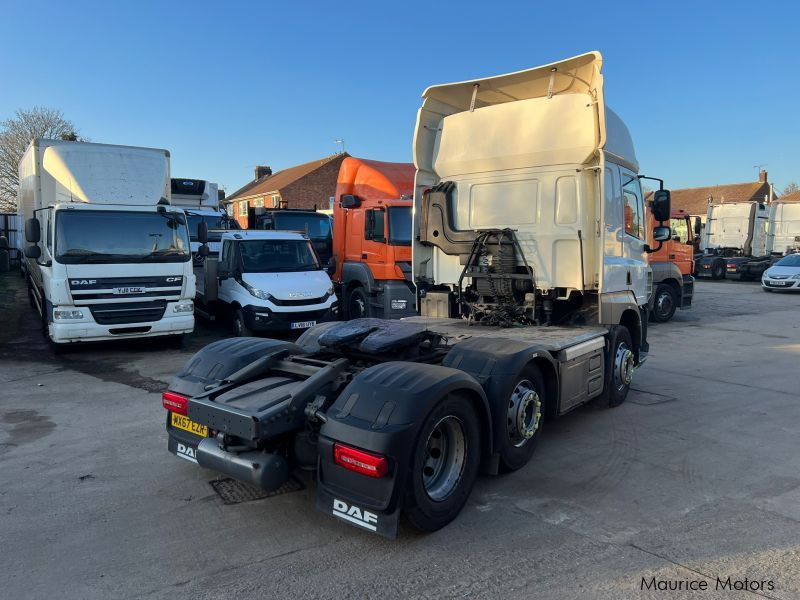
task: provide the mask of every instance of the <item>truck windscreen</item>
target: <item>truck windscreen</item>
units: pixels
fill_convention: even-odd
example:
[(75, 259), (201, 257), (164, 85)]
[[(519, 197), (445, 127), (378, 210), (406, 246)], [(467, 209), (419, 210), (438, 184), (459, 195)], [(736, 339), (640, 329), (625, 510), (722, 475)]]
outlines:
[(389, 245), (411, 245), (412, 231), (412, 227), (411, 206), (404, 206), (402, 207), (391, 207), (388, 209), (389, 215)]
[(199, 241), (197, 236), (198, 232), (198, 227), (201, 222), (205, 222), (209, 230), (239, 230), (241, 227), (236, 220), (224, 215), (203, 215), (186, 212), (190, 241), (195, 242)]
[(248, 240), (239, 242), (242, 267), (242, 271), (246, 273), (263, 273), (309, 271), (321, 269), (320, 265), (309, 241), (305, 240)]
[(55, 260), (63, 264), (96, 263), (186, 262), (191, 258), (186, 224), (182, 213), (175, 213), (69, 210), (60, 210), (56, 217)]
[(330, 218), (326, 215), (322, 214), (306, 214), (278, 213), (275, 217), (275, 225), (274, 229), (278, 230), (306, 232), (311, 239), (317, 241), (324, 241), (332, 238)]

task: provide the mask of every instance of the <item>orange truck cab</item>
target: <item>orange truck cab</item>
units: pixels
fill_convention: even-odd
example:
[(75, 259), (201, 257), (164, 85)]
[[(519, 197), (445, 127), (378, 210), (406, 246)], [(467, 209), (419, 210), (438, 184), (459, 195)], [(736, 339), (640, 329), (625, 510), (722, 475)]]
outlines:
[(412, 239), (412, 197), (414, 186), (415, 167), (409, 163), (390, 163), (348, 157), (342, 162), (338, 176), (333, 211), (333, 254), (330, 270), (344, 309), (344, 317), (348, 319), (365, 317), (398, 318), (416, 314), (416, 292), (411, 277)]
[[(694, 237), (689, 214), (680, 208), (671, 210), (670, 226), (672, 234), (671, 240), (664, 242), (659, 250), (649, 255), (649, 260), (653, 275), (653, 290), (650, 302), (651, 314), (654, 321), (663, 322), (670, 320), (678, 307), (687, 308), (691, 306), (693, 294), (694, 280), (692, 274), (694, 270)], [(648, 210), (649, 226), (650, 232), (657, 224)], [(653, 248), (657, 245), (650, 239), (649, 243)]]

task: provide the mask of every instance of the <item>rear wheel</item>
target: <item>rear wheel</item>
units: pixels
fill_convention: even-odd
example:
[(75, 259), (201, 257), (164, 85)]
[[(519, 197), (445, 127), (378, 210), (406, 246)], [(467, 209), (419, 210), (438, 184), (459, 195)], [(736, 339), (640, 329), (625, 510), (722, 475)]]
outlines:
[(368, 298), (362, 287), (357, 287), (348, 292), (347, 305), (347, 315), (348, 319), (365, 318), (370, 316), (371, 314)]
[(495, 434), (499, 450), (501, 470), (508, 472), (519, 469), (529, 462), (538, 444), (541, 432), (546, 396), (546, 390), (541, 372), (536, 365), (529, 365), (513, 380), (513, 386), (507, 396), (506, 411), (506, 419), (497, 419)]
[(655, 322), (664, 322), (668, 321), (673, 317), (676, 310), (677, 302), (677, 295), (673, 287), (668, 284), (663, 283), (658, 285), (655, 294), (652, 315)]
[(711, 278), (715, 280), (725, 279), (725, 264), (719, 261), (713, 263), (712, 269)]
[(406, 488), (405, 509), (406, 516), (413, 526), (422, 531), (435, 531), (446, 525), (459, 514), (467, 500), (477, 477), (480, 460), (480, 436), (479, 421), (473, 404), (466, 398), (457, 394), (448, 394), (431, 412), (422, 425), (412, 457), (412, 463)]
[(234, 335), (238, 337), (249, 337), (253, 336), (253, 331), (247, 325), (243, 311), (240, 307), (234, 312), (232, 325)]

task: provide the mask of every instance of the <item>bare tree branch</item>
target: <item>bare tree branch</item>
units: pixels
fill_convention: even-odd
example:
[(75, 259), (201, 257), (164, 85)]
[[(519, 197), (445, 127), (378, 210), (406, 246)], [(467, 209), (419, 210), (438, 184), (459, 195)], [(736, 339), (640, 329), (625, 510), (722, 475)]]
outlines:
[(80, 140), (74, 124), (66, 118), (59, 109), (36, 106), (28, 110), (18, 109), (13, 118), (0, 122), (0, 212), (16, 212), (18, 176), (18, 163), (33, 138)]
[(800, 185), (793, 181), (786, 186), (781, 194), (783, 196), (799, 191), (800, 191)]

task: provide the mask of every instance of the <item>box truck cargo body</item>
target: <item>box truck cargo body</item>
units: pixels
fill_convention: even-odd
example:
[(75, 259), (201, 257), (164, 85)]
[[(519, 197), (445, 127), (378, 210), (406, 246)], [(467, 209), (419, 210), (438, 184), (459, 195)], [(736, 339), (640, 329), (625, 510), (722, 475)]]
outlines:
[(24, 274), (27, 278), (31, 304), (39, 311), (47, 337), (54, 344), (133, 337), (180, 335), (193, 331), (194, 321), (192, 300), (195, 293), (186, 217), (181, 209), (170, 206), (170, 159), (167, 150), (54, 140), (34, 139), (19, 162), (18, 211), (25, 220)]

